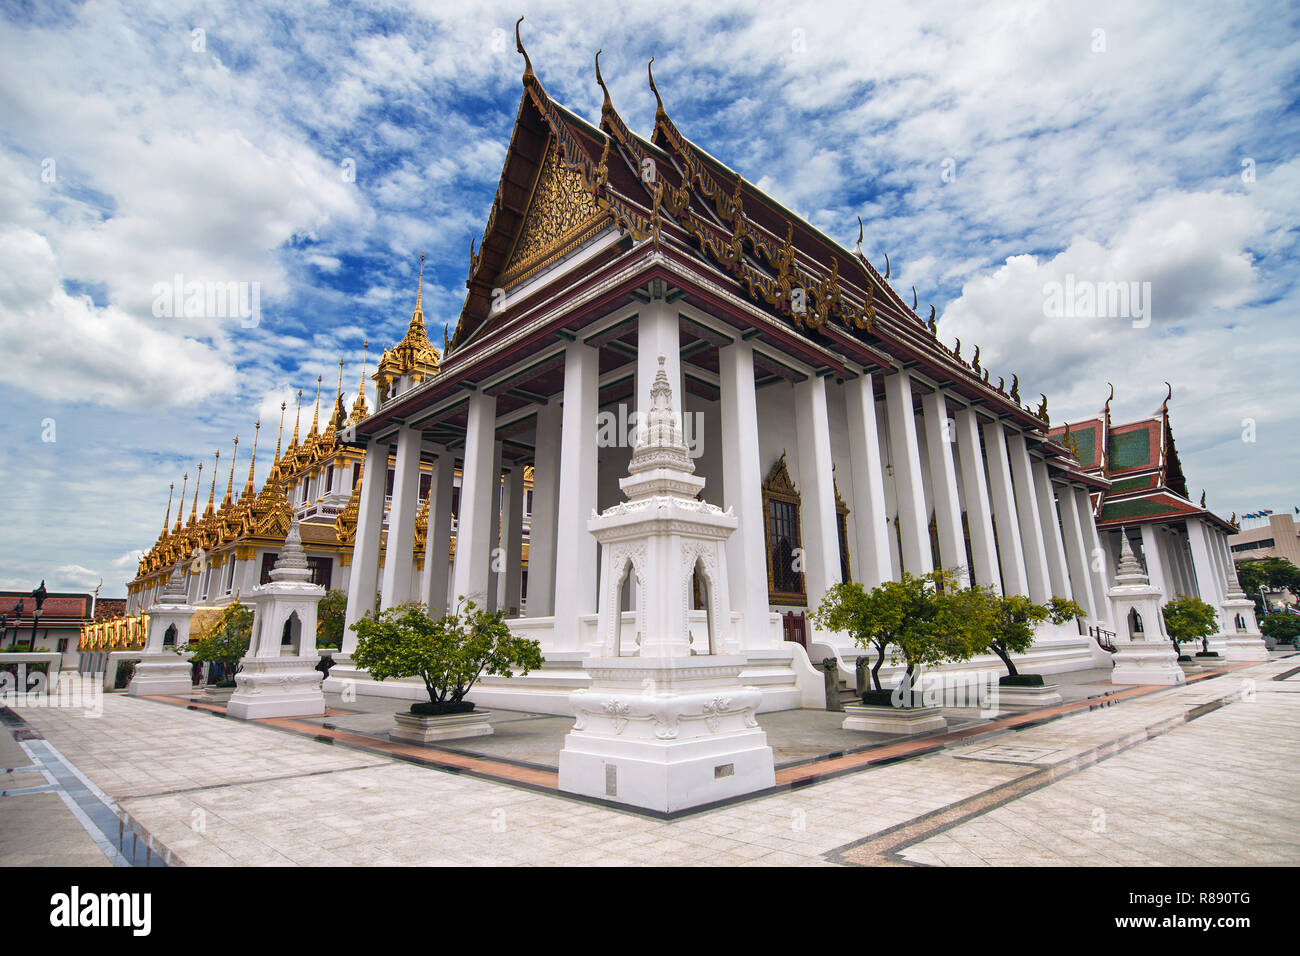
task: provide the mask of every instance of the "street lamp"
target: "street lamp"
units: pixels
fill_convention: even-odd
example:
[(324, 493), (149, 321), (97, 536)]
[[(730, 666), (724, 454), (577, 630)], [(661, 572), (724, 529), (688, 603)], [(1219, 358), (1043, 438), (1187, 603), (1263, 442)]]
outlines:
[(15, 630), (14, 637), (11, 646), (17, 645), (16, 643), (20, 627), (21, 618), (24, 608), (21, 597), (13, 609)]
[(39, 586), (31, 592), (35, 603), (33, 622), (29, 650), (35, 651), (35, 645), (37, 628), (41, 613), (42, 605), (47, 593), (43, 578)]

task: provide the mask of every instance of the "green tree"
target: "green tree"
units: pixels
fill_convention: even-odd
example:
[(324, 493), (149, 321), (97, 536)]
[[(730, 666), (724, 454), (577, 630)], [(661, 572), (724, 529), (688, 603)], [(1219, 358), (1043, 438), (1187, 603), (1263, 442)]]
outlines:
[(1300, 569), (1285, 558), (1274, 557), (1242, 561), (1236, 565), (1237, 578), (1244, 591), (1248, 594), (1262, 599), (1261, 590), (1266, 587), (1270, 590), (1288, 589), (1293, 593), (1300, 594)]
[[(1170, 637), (1176, 652), (1181, 656), (1180, 643), (1210, 636), (1218, 631), (1217, 615), (1213, 607), (1196, 596), (1178, 595), (1163, 606), (1162, 611), (1166, 630)], [(1203, 644), (1203, 649), (1207, 648), (1209, 644)]]
[(483, 674), (512, 678), (514, 669), (525, 675), (543, 664), (539, 642), (515, 636), (504, 622), (504, 610), (489, 612), (462, 597), (455, 611), (438, 618), (431, 617), (422, 605), (410, 604), (391, 607), (374, 616), (368, 614), (352, 626), (359, 639), (353, 657), (358, 666), (367, 669), (373, 679), (421, 677), (432, 705), (458, 703)]
[(318, 606), (317, 647), (341, 648), (344, 631), (347, 597), (346, 592), (339, 590), (329, 590)]
[(254, 615), (252, 610), (238, 603), (232, 603), (223, 612), (221, 616), (204, 630), (193, 644), (193, 662), (223, 664), (237, 664), (248, 652)]
[(876, 652), (871, 674), (874, 690), (883, 691), (878, 673), (886, 658), (907, 665), (902, 685), (911, 688), (917, 666), (967, 659), (988, 643), (988, 629), (992, 624), (991, 607), (977, 589), (958, 589), (954, 571), (940, 570), (916, 577), (904, 572), (901, 581), (886, 581), (868, 591), (857, 581), (833, 585), (811, 618), (822, 629), (846, 632), (867, 652)]
[(1260, 619), (1259, 626), (1262, 633), (1280, 643), (1295, 643), (1300, 636), (1300, 615), (1295, 614), (1288, 611), (1267, 613)]
[(1056, 625), (1086, 614), (1075, 601), (1053, 596), (1047, 605), (1036, 604), (1028, 597), (1021, 595), (1002, 596), (990, 588), (981, 591), (992, 606), (992, 625), (989, 631), (990, 637), (987, 648), (998, 656), (1008, 668), (1008, 677), (1017, 678), (1018, 672), (1011, 655), (1026, 653), (1033, 646), (1035, 625), (1049, 620)]

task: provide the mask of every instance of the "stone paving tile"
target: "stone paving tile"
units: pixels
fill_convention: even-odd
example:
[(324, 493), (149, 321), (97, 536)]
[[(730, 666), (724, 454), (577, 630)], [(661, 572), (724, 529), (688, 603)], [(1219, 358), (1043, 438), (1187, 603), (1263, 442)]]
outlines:
[[(828, 853), (1020, 781), (1039, 768), (955, 757), (994, 743), (1048, 748), (1059, 766), (1115, 741), (1182, 718), (1190, 706), (1218, 700), (1255, 680), (1255, 700), (1237, 702), (990, 809), (903, 849), (901, 859), (928, 865), (1145, 865), (1186, 861), (1195, 865), (1300, 860), (1300, 847), (1267, 831), (1292, 832), (1300, 770), (1293, 728), (1300, 698), (1268, 676), (1284, 667), (1260, 665), (1249, 672), (1148, 695), (914, 759), (886, 764), (740, 804), (665, 821), (470, 776), (448, 773), (213, 715), (115, 695), (106, 698), (103, 717), (88, 721), (75, 712), (49, 710), (26, 716), (75, 764), (189, 865), (766, 865), (826, 865)], [(1106, 832), (1093, 832), (1093, 808), (1106, 810)], [(1209, 806), (1217, 817), (1209, 831), (1200, 818)]]

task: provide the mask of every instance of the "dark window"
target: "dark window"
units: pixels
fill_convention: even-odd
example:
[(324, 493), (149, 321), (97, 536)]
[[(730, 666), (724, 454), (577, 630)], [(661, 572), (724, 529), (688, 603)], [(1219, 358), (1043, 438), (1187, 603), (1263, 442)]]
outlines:
[(259, 582), (261, 584), (266, 584), (271, 581), (270, 572), (273, 568), (278, 555), (275, 551), (263, 554)]
[(771, 548), (771, 562), (774, 591), (783, 594), (802, 595), (804, 590), (802, 573), (794, 569), (794, 551), (800, 548), (800, 535), (798, 506), (791, 502), (770, 499), (768, 516), (769, 522), (768, 537)]
[(847, 515), (840, 512), (837, 516), (837, 528), (840, 560), (841, 580), (847, 582), (851, 580), (847, 529)]
[(394, 470), (390, 469), (387, 473), (386, 494), (387, 496), (391, 496), (394, 488), (395, 474)]
[(359, 462), (353, 464), (350, 490), (355, 489), (360, 477), (361, 469), (361, 465)]
[(455, 518), (459, 512), (459, 504), (460, 488), (457, 486), (452, 488), (452, 500), (451, 505), (452, 517)]
[(422, 473), (420, 477), (419, 485), (418, 500), (423, 501), (428, 499), (431, 485), (432, 473)]
[(333, 558), (322, 556), (308, 555), (308, 565), (311, 572), (311, 583), (329, 588), (330, 584), (333, 562)]

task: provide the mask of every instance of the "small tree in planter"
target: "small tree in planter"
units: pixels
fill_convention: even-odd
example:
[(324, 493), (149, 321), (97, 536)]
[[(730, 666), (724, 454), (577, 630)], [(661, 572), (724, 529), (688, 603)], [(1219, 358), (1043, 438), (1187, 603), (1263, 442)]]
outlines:
[(1280, 611), (1267, 614), (1260, 619), (1259, 626), (1262, 633), (1279, 644), (1286, 643), (1297, 644), (1300, 637), (1300, 614), (1296, 614), (1289, 611)]
[(217, 687), (235, 687), (234, 674), (239, 662), (248, 652), (254, 615), (252, 610), (236, 602), (227, 607), (219, 618), (203, 631), (193, 646), (192, 662), (213, 664), (233, 668), (228, 678), (218, 681)]
[(1217, 616), (1213, 607), (1196, 596), (1178, 595), (1163, 606), (1162, 610), (1165, 626), (1180, 660), (1189, 660), (1182, 654), (1180, 645), (1184, 642), (1202, 638), (1202, 652), (1197, 656), (1214, 656), (1208, 650), (1208, 637), (1217, 632)]
[(346, 592), (341, 590), (329, 590), (323, 599), (319, 602), (317, 610), (317, 647), (325, 649), (341, 649), (344, 630), (347, 600)]
[(525, 675), (543, 664), (539, 642), (515, 636), (504, 622), (505, 610), (490, 612), (461, 597), (456, 610), (437, 619), (429, 615), (421, 604), (394, 606), (374, 616), (368, 615), (352, 625), (359, 638), (352, 658), (358, 666), (367, 670), (373, 679), (421, 677), (430, 700), (411, 705), (410, 712), (423, 717), (472, 712), (474, 703), (463, 698), (483, 674), (512, 678), (514, 669)]
[(1007, 686), (1042, 686), (1044, 681), (1041, 675), (1019, 674), (1011, 654), (1024, 654), (1033, 646), (1035, 625), (1049, 620), (1054, 624), (1062, 624), (1071, 619), (1084, 615), (1084, 610), (1074, 601), (1055, 596), (1045, 605), (1037, 604), (1024, 595), (999, 595), (990, 588), (978, 589), (990, 605), (992, 623), (988, 632), (989, 640), (986, 649), (997, 655), (1007, 667), (1008, 674), (999, 682)]
[(859, 582), (834, 584), (812, 616), (818, 627), (850, 633), (857, 644), (876, 656), (870, 671), (874, 689), (863, 692), (864, 705), (893, 706), (895, 693), (883, 690), (878, 672), (886, 659), (907, 664), (902, 682), (903, 706), (913, 706), (910, 692), (917, 667), (970, 658), (982, 646), (987, 646), (992, 606), (973, 589), (957, 589), (955, 572), (942, 570), (919, 576), (903, 573), (901, 581), (886, 581), (867, 592)]

